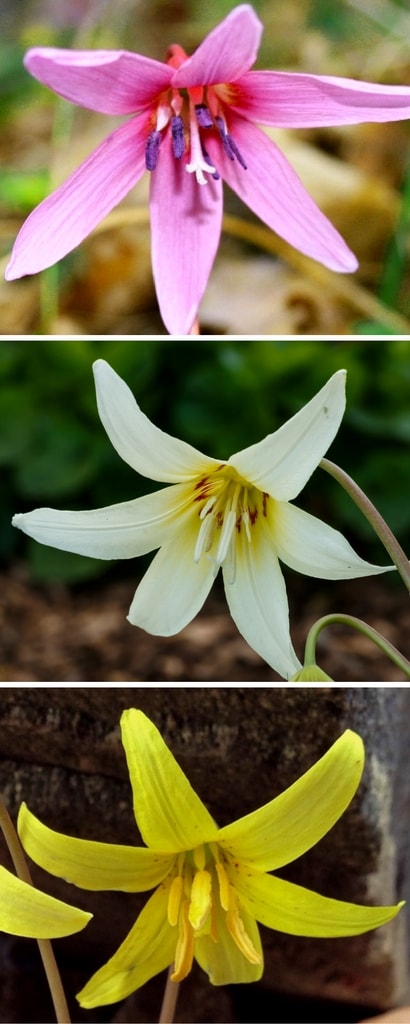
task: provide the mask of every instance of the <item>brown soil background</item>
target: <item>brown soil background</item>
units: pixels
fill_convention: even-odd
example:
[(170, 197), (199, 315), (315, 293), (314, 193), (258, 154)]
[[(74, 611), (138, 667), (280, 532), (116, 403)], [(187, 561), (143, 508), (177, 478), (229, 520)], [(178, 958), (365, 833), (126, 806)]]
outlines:
[[(86, 586), (70, 588), (60, 585), (43, 585), (32, 583), (21, 565), (0, 575), (0, 681), (5, 682), (236, 682), (275, 682), (281, 679), (244, 641), (229, 615), (222, 588), (218, 581), (200, 614), (180, 634), (168, 638), (154, 637), (130, 625), (125, 618), (138, 580), (131, 576), (127, 579), (108, 578)], [(410, 614), (407, 596), (402, 588), (377, 579), (338, 583), (331, 591), (292, 575), (287, 578), (291, 612), (292, 636), (295, 648), (301, 660), (308, 629), (319, 617), (332, 611), (348, 613), (364, 619), (395, 645), (406, 657), (410, 657)], [(337, 682), (405, 682), (406, 676), (360, 632), (335, 624), (322, 633), (318, 648), (319, 665)]]

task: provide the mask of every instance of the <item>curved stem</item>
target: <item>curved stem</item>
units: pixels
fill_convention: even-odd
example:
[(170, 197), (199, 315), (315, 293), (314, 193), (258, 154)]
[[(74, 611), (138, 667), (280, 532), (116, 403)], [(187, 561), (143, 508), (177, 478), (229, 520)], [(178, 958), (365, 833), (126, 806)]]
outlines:
[[(50, 941), (46, 939), (37, 939), (38, 945), (44, 968), (46, 974), (58, 1024), (70, 1024), (70, 1016), (60, 976)], [(0, 827), (2, 831), (12, 859), (18, 877), (28, 884), (33, 885), (31, 875), (19, 840), (11, 818), (4, 804), (0, 799)]]
[(316, 664), (316, 645), (318, 637), (322, 629), (332, 624), (337, 623), (349, 626), (356, 629), (364, 634), (367, 638), (375, 643), (403, 672), (410, 679), (410, 662), (397, 650), (398, 649), (385, 638), (376, 630), (363, 621), (356, 617), (347, 614), (337, 613), (333, 613), (322, 617), (311, 627), (306, 640), (304, 661), (305, 665)]
[(322, 459), (318, 465), (336, 479), (347, 492), (365, 516), (391, 557), (409, 593), (410, 593), (410, 563), (399, 543), (381, 515), (365, 493), (349, 475), (337, 465), (327, 459)]
[(173, 963), (169, 968), (164, 993), (158, 1024), (173, 1024), (174, 1017), (179, 988), (180, 983), (171, 981), (171, 975), (175, 969)]

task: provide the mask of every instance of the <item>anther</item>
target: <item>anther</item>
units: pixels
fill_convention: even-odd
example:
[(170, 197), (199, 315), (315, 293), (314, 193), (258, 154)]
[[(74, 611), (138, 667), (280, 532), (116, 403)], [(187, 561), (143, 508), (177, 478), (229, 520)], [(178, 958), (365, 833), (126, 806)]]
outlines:
[(224, 149), (227, 155), (232, 161), (236, 158), (243, 168), (247, 170), (247, 165), (238, 148), (234, 139), (227, 131), (223, 120), (221, 116), (215, 116), (215, 122), (219, 131)]
[(171, 119), (171, 125), (172, 147), (174, 158), (180, 159), (185, 151), (184, 128), (183, 118), (179, 115), (174, 115)]
[(154, 129), (149, 135), (146, 146), (145, 161), (147, 170), (154, 171), (157, 165), (159, 149), (162, 137), (161, 132)]
[(201, 103), (195, 105), (195, 113), (200, 127), (204, 128), (208, 128), (213, 126), (213, 121), (212, 117), (208, 108), (205, 104)]

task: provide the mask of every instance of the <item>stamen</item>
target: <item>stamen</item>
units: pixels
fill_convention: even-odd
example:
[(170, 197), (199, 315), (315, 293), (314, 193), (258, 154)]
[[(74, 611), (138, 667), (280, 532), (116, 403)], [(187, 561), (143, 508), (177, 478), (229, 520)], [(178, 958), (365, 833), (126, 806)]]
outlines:
[(204, 869), (206, 861), (206, 856), (204, 844), (200, 846), (195, 848), (193, 852), (193, 856), (195, 867), (200, 871)]
[(174, 115), (171, 119), (171, 125), (172, 147), (174, 158), (180, 159), (183, 155), (185, 150), (184, 127), (183, 118), (179, 115)]
[(236, 158), (243, 168), (247, 170), (247, 165), (238, 148), (235, 141), (230, 133), (228, 133), (222, 117), (219, 115), (214, 118), (219, 131), (224, 149), (227, 155), (232, 161)]
[(250, 963), (259, 964), (262, 962), (262, 958), (255, 948), (246, 930), (240, 915), (235, 896), (233, 895), (231, 907), (226, 916), (226, 921), (227, 927), (236, 945)]
[(158, 159), (159, 149), (162, 138), (161, 131), (153, 130), (150, 134), (147, 140), (145, 155), (145, 161), (147, 170), (152, 171), (156, 169)]
[(208, 107), (204, 103), (200, 103), (195, 105), (195, 111), (198, 122), (201, 128), (208, 128), (213, 126), (213, 120)]
[(206, 870), (201, 870), (196, 872), (193, 880), (188, 915), (188, 919), (195, 932), (202, 928), (206, 921), (210, 912), (212, 900), (211, 893), (211, 874)]
[[(212, 163), (210, 157), (208, 153), (204, 147), (202, 147), (202, 150), (205, 161), (210, 165), (210, 170), (212, 167)], [(220, 179), (220, 175), (217, 170), (213, 174), (212, 172), (212, 177), (215, 181)]]
[(181, 981), (187, 976), (191, 969), (193, 960), (195, 940), (194, 932), (188, 918), (189, 901), (185, 900), (181, 908), (179, 926), (179, 936), (176, 948), (174, 970), (171, 976), (171, 981)]
[(179, 875), (172, 880), (169, 892), (167, 910), (168, 921), (171, 926), (175, 926), (177, 924), (178, 920), (180, 906), (183, 890), (183, 877)]
[(225, 911), (229, 911), (230, 897), (230, 889), (229, 880), (224, 866), (221, 861), (217, 861), (215, 865), (219, 884), (219, 894), (221, 906)]

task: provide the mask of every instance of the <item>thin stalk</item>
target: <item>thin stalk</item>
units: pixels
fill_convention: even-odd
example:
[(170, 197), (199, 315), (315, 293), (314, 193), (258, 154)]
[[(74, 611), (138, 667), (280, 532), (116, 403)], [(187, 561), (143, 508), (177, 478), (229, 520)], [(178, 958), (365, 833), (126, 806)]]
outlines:
[(388, 525), (365, 493), (349, 475), (337, 465), (327, 459), (322, 459), (318, 465), (337, 480), (346, 491), (365, 516), (379, 538), (393, 561), (409, 593), (410, 593), (410, 563), (405, 553)]
[(173, 982), (171, 979), (171, 975), (174, 970), (174, 965), (171, 965), (168, 972), (161, 1009), (158, 1024), (173, 1024), (177, 999), (179, 991), (180, 982)]
[[(37, 939), (39, 949), (47, 979), (55, 1011), (58, 1024), (70, 1024), (70, 1016), (60, 976), (50, 941), (46, 939)], [(33, 885), (31, 875), (16, 831), (7, 809), (0, 799), (0, 826), (10, 853), (17, 875), (20, 879), (28, 884)]]
[(379, 647), (403, 672), (410, 679), (410, 662), (397, 650), (398, 649), (385, 638), (376, 630), (360, 619), (347, 614), (337, 613), (333, 613), (322, 617), (312, 626), (308, 634), (305, 647), (304, 663), (307, 665), (312, 665), (316, 664), (316, 645), (320, 631), (329, 625), (337, 623), (349, 626), (358, 630)]

